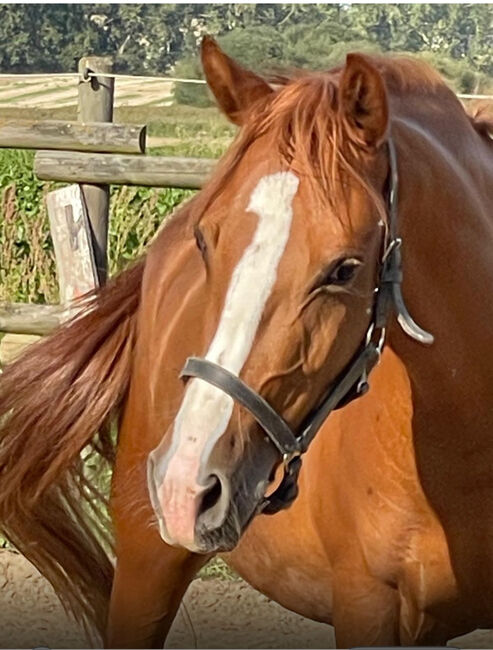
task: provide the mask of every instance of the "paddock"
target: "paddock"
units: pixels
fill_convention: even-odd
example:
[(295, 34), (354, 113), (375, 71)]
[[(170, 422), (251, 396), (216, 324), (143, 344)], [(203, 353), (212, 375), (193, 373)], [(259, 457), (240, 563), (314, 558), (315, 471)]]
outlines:
[[(166, 643), (165, 648), (335, 648), (333, 628), (302, 617), (287, 610), (253, 589), (242, 580), (206, 579), (197, 578), (190, 585)], [(21, 555), (4, 549), (0, 554), (0, 648), (28, 648), (43, 646), (54, 648), (77, 648), (88, 647), (84, 632), (68, 618), (49, 584)], [(467, 649), (493, 648), (493, 630), (479, 630), (454, 640), (447, 645)]]

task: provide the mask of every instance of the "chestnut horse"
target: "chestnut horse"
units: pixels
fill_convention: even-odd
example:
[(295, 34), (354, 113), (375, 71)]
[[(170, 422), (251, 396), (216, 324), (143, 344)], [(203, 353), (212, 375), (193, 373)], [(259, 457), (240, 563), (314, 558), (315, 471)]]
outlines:
[[(0, 521), (7, 537), (53, 582), (64, 603), (89, 625), (97, 625), (109, 647), (160, 647), (163, 643), (186, 588), (198, 569), (215, 553), (227, 551), (227, 560), (256, 588), (293, 611), (334, 625), (338, 646), (438, 644), (480, 626), (493, 627), (493, 269), (493, 148), (486, 123), (471, 117), (436, 74), (418, 62), (349, 55), (343, 68), (280, 79), (275, 87), (230, 60), (211, 39), (205, 39), (201, 53), (207, 80), (223, 112), (242, 128), (207, 187), (172, 218), (141, 261), (87, 300), (78, 316), (8, 366), (0, 380)], [(97, 490), (79, 459), (91, 449), (114, 464), (111, 501), (116, 561), (114, 569)], [(121, 413), (117, 444), (109, 424)], [(413, 315), (433, 336), (418, 328), (405, 308), (403, 294)]]

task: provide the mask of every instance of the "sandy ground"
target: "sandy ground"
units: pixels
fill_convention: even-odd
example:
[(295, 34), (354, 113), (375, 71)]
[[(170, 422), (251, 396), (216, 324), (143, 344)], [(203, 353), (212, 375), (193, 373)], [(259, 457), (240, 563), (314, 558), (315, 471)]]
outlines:
[[(166, 648), (334, 648), (333, 628), (303, 618), (284, 609), (242, 582), (197, 579), (190, 586), (166, 644)], [(0, 554), (0, 648), (32, 648), (43, 646), (54, 648), (78, 648), (89, 647), (83, 632), (67, 617), (49, 585), (23, 557), (10, 551), (2, 550)], [(464, 648), (493, 648), (493, 631), (478, 631), (448, 644)]]

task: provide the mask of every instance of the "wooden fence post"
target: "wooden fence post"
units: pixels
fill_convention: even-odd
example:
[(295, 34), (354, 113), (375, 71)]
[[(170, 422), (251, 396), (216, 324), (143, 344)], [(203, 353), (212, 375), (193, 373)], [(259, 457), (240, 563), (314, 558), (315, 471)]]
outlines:
[[(86, 73), (112, 73), (113, 64), (110, 57), (83, 57), (79, 62), (79, 71), (80, 75), (78, 89), (79, 104), (78, 109), (78, 119), (82, 122), (111, 122), (113, 118), (114, 78), (109, 77), (88, 77)], [(107, 251), (109, 204), (109, 185), (92, 185), (84, 184), (81, 186), (84, 197), (91, 229), (93, 250), (100, 284), (104, 284), (107, 274)]]

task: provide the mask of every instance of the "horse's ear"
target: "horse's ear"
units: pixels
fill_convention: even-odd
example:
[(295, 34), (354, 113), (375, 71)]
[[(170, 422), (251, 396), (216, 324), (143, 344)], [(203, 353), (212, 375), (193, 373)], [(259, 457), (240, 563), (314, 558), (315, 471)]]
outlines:
[(240, 66), (223, 52), (212, 37), (205, 36), (201, 44), (201, 58), (206, 80), (215, 97), (221, 109), (232, 122), (241, 125), (245, 118), (245, 113), (254, 101), (272, 92), (272, 90), (265, 80)]
[(365, 147), (373, 148), (382, 143), (386, 136), (389, 118), (387, 95), (384, 82), (380, 73), (370, 62), (367, 58), (359, 54), (348, 54), (339, 87), (339, 103), (341, 116), (348, 130), (350, 137), (355, 141)]

